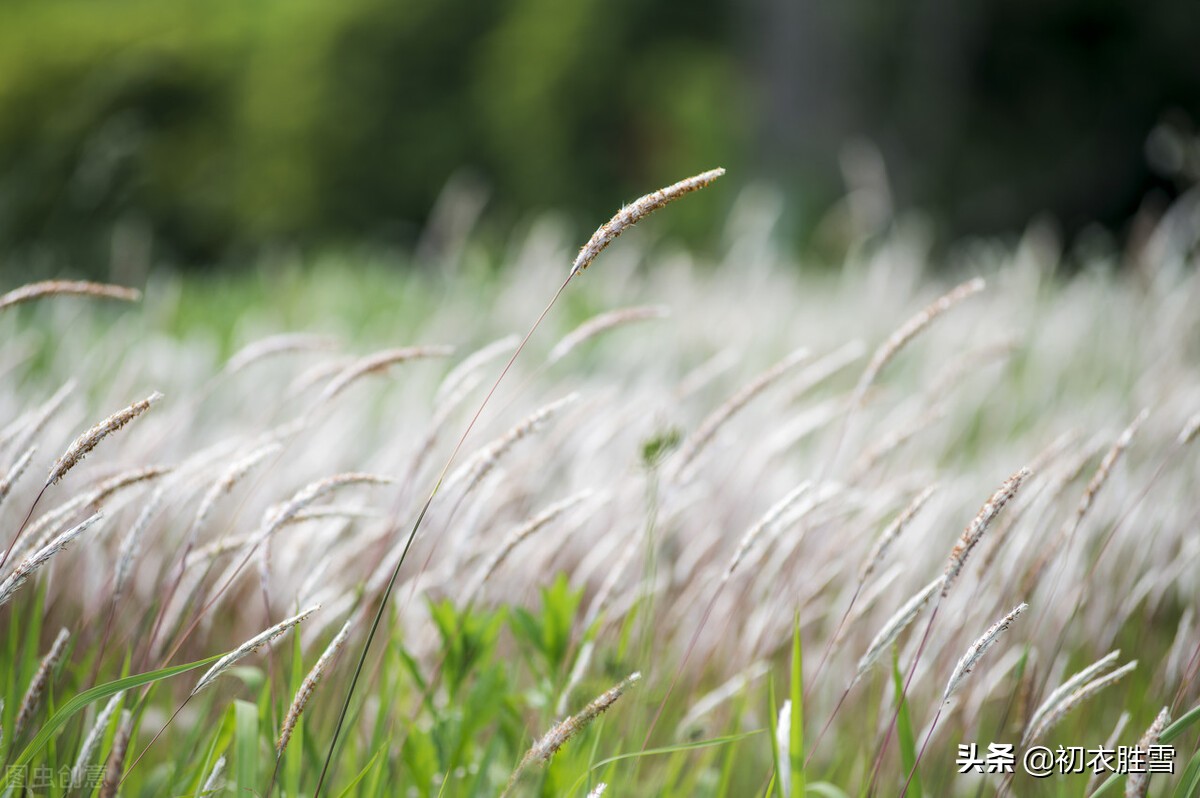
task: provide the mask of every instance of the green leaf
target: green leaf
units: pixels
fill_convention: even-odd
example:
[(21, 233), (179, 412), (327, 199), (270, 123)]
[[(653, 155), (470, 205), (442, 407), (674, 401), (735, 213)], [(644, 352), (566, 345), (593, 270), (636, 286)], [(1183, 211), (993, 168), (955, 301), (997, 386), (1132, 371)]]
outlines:
[(211, 664), (225, 655), (219, 654), (203, 660), (126, 677), (93, 688), (75, 696), (50, 717), (37, 734), (15, 760), (7, 771), (4, 783), (8, 786), (13, 786), (32, 759), (71, 718), (91, 703), (119, 692), (162, 680)]

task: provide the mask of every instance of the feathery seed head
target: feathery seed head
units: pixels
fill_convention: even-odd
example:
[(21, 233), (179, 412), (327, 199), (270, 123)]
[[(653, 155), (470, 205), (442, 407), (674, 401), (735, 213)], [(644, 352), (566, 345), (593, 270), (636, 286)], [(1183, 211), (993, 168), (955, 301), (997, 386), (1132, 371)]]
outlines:
[(627, 229), (651, 213), (688, 193), (701, 189), (710, 184), (726, 173), (723, 168), (716, 168), (685, 179), (641, 197), (632, 203), (624, 207), (607, 222), (598, 229), (581, 249), (573, 263), (570, 272), (570, 278), (583, 272), (602, 251)]

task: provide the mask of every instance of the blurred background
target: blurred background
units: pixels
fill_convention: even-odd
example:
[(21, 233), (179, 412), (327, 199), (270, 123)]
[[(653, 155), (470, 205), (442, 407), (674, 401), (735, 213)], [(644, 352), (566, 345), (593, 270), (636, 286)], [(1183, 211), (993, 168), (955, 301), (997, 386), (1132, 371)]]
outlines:
[[(437, 239), (428, 222), (476, 224), (437, 216), (439, 198), (452, 193), (456, 210), (499, 234), (515, 221), (549, 209), (561, 214), (582, 237), (626, 200), (714, 164), (730, 168), (730, 183), (770, 185), (783, 199), (780, 234), (799, 248), (836, 248), (848, 217), (861, 233), (901, 212), (920, 211), (938, 240), (1019, 231), (1035, 218), (1051, 218), (1069, 239), (1098, 224), (1124, 242), (1196, 180), (1200, 85), (1196, 4), (1190, 0), (923, 0), (815, 2), (811, 0), (604, 0), (437, 1), (181, 0), (4, 0), (0, 28), (0, 255), (9, 273), (103, 276), (131, 262), (210, 268), (243, 264), (271, 248), (414, 247)], [(733, 192), (711, 192), (681, 205), (663, 224), (702, 243), (729, 206)]]

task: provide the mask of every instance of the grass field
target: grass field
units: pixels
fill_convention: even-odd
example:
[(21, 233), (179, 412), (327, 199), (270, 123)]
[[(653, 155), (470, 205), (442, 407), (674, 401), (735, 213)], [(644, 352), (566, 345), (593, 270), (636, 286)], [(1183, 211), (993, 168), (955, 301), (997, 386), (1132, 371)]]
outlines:
[[(1016, 243), (977, 242), (952, 273), (934, 272), (920, 227), (905, 225), (854, 246), (838, 270), (805, 268), (772, 245), (769, 214), (748, 196), (732, 212), (720, 249), (705, 261), (654, 239), (652, 219), (573, 279), (498, 389), (446, 475), (399, 574), (321, 794), (378, 796), (593, 795), (756, 795), (1065, 796), (1145, 794), (1144, 779), (1086, 772), (1033, 778), (1021, 766), (1030, 747), (1172, 745), (1174, 774), (1153, 775), (1150, 795), (1200, 796), (1197, 478), (1200, 473), (1200, 279), (1180, 208), (1121, 267), (1100, 253), (1070, 274), (1052, 236), (1035, 227)], [(424, 262), (355, 253), (268, 264), (211, 278), (152, 276), (139, 302), (57, 295), (0, 309), (0, 523), (15, 549), (0, 572), (0, 722), (8, 795), (108, 795), (127, 795), (312, 795), (369, 625), (410, 528), (468, 422), (517, 344), (566, 275), (577, 248), (552, 222), (537, 222), (496, 250), (454, 240)], [(959, 745), (1012, 744), (1017, 773), (959, 773)], [(76, 465), (71, 442), (105, 417), (132, 406), (121, 428), (94, 434)], [(242, 644), (300, 614), (268, 647)]]

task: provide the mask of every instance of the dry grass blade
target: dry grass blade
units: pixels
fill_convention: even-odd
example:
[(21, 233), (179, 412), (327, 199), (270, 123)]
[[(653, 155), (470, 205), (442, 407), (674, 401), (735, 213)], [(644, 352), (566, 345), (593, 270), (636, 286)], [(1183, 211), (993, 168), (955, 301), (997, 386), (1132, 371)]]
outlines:
[(319, 609), (321, 605), (315, 605), (294, 616), (290, 617), (260, 633), (217, 661), (200, 679), (188, 697), (192, 697), (211, 684), (223, 673), (243, 658), (255, 652), (303, 621)]
[(936, 319), (961, 301), (982, 291), (987, 285), (982, 278), (975, 278), (960, 285), (937, 299), (907, 321), (899, 328), (877, 349), (855, 388), (853, 396), (852, 407), (861, 406), (867, 391), (887, 364), (915, 337), (932, 323)]
[(127, 407), (111, 415), (79, 436), (58, 459), (50, 470), (46, 483), (47, 487), (56, 483), (72, 468), (108, 436), (122, 428), (131, 421), (144, 413), (164, 395), (156, 391), (146, 398)]
[(102, 517), (102, 513), (95, 513), (87, 519), (63, 533), (46, 545), (22, 561), (0, 584), (0, 605), (7, 603), (28, 578), (47, 563), (55, 555), (64, 549), (82, 533)]
[(141, 292), (135, 289), (121, 286), (82, 281), (52, 280), (25, 285), (0, 296), (0, 310), (16, 305), (50, 296), (72, 295), (111, 299), (134, 302), (141, 298)]
[(654, 211), (687, 194), (705, 187), (726, 173), (723, 168), (716, 168), (685, 179), (641, 197), (623, 208), (606, 223), (597, 229), (575, 258), (570, 271), (570, 278), (583, 272), (602, 251), (626, 230)]
[(1008, 629), (1016, 618), (1028, 608), (1027, 604), (1021, 603), (991, 627), (979, 638), (974, 642), (957, 664), (947, 684), (942, 699), (943, 704), (947, 702), (960, 684), (979, 662), (983, 655), (996, 641), (1002, 633)]
[(58, 633), (49, 651), (42, 660), (21, 701), (13, 727), (13, 741), (20, 739), (23, 732), (38, 710), (50, 681), (52, 671), (58, 664), (65, 650), (70, 635), (67, 629), (63, 628)]

